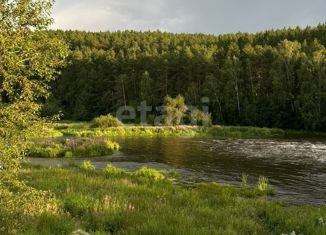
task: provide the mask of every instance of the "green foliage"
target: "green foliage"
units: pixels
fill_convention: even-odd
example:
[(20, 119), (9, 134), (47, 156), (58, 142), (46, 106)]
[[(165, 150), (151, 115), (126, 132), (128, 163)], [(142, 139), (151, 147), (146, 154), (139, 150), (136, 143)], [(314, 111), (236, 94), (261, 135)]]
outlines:
[[(198, 35), (155, 32), (106, 32), (98, 33), (71, 31), (49, 31), (49, 35), (65, 39), (71, 45), (70, 64), (63, 72), (60, 79), (55, 85), (53, 90), (55, 98), (64, 105), (63, 110), (67, 117), (79, 120), (90, 120), (102, 113), (115, 113), (120, 106), (130, 105), (136, 108), (145, 99), (149, 105), (160, 106), (167, 95), (174, 97), (180, 94), (186, 98), (187, 104), (202, 108), (201, 97), (208, 97), (210, 101), (209, 106), (213, 121), (218, 124), (317, 130), (325, 130), (326, 124), (326, 53), (325, 24), (315, 27), (275, 30), (254, 34), (241, 33), (225, 35)], [(158, 115), (153, 109), (152, 115)], [(75, 91), (72, 87), (78, 87)]]
[(31, 223), (25, 226), (24, 231), (19, 233), (19, 234), (30, 235), (36, 235), (40, 234), (40, 231), (42, 231), (42, 235), (65, 234), (70, 234), (71, 232), (76, 230), (78, 225), (75, 223), (74, 219), (73, 219), (67, 215), (62, 213), (59, 215), (55, 215), (47, 213), (45, 213), (41, 215), (36, 219), (32, 220)]
[(0, 199), (1, 203), (0, 212), (0, 234), (15, 234), (16, 230), (28, 223), (43, 213), (58, 214), (58, 209), (55, 199), (46, 192), (37, 191), (24, 185), (18, 178), (21, 160), (24, 156), (25, 150), (27, 146), (26, 139), (41, 131), (43, 125), (38, 117), (40, 106), (37, 101), (47, 98), (49, 85), (59, 73), (57, 69), (64, 65), (64, 60), (68, 53), (67, 48), (63, 42), (56, 38), (51, 37), (44, 31), (53, 20), (49, 17), (53, 1), (40, 1), (21, 0), (2, 0), (0, 6), (0, 114), (0, 162), (4, 167), (0, 172)]
[(155, 180), (163, 180), (165, 179), (165, 175), (162, 172), (152, 168), (148, 168), (149, 167), (145, 167), (147, 166), (141, 168), (135, 172), (135, 175), (139, 177), (142, 177)]
[(245, 174), (243, 174), (242, 177), (242, 188), (245, 188), (243, 189), (247, 188), (247, 186), (248, 176)]
[(73, 152), (69, 151), (65, 152), (65, 153), (64, 157), (69, 159), (73, 158)]
[(52, 125), (53, 124), (46, 123), (42, 123), (40, 119), (40, 122), (34, 124), (35, 127), (37, 131), (31, 131), (26, 134), (26, 138), (30, 139), (43, 138), (55, 138), (62, 137), (63, 135), (60, 131), (53, 128)]
[(211, 114), (205, 113), (197, 109), (191, 112), (191, 120), (192, 124), (198, 125), (201, 126), (205, 126), (207, 127), (212, 126), (212, 119)]
[(124, 170), (120, 168), (115, 167), (111, 164), (109, 164), (104, 170), (105, 175), (110, 177), (111, 176), (120, 176), (124, 174), (126, 174), (125, 170)]
[(73, 123), (65, 124), (66, 128), (60, 130), (62, 136), (63, 135), (78, 137), (108, 137), (135, 137), (139, 136), (150, 137), (186, 137), (205, 136), (220, 137), (243, 138), (311, 138), (322, 139), (326, 138), (326, 134), (322, 132), (301, 131), (293, 130), (287, 130), (268, 128), (247, 127), (235, 126), (214, 126), (210, 127), (188, 126), (166, 126), (162, 127), (156, 126), (127, 126), (114, 128), (98, 129), (91, 129), (88, 127), (92, 124), (84, 122), (82, 123)]
[(41, 109), (41, 116), (44, 117), (52, 117), (52, 116), (60, 114), (62, 109), (58, 100), (57, 100), (51, 95), (46, 101), (43, 105)]
[(259, 180), (257, 186), (258, 190), (262, 191), (263, 192), (267, 192), (269, 190), (269, 186), (268, 179), (265, 177), (259, 177)]
[(106, 144), (108, 149), (115, 151), (119, 151), (120, 147), (121, 146), (117, 143), (112, 141), (107, 141)]
[(90, 162), (92, 161), (84, 161), (80, 168), (83, 170), (88, 171), (94, 171), (96, 169), (95, 166)]
[(58, 202), (51, 193), (43, 191), (39, 191), (26, 186), (16, 187), (14, 192), (10, 191), (6, 187), (0, 186), (0, 198), (1, 202), (0, 213), (1, 214), (0, 221), (0, 230), (1, 234), (15, 234), (19, 228), (30, 223), (37, 218), (41, 217), (43, 213), (48, 213), (52, 215), (60, 215), (61, 213)]
[(165, 117), (164, 121), (165, 125), (170, 126), (176, 126), (180, 124), (187, 110), (187, 106), (185, 105), (185, 101), (183, 96), (179, 95), (175, 98), (174, 99), (169, 96), (167, 96), (164, 100), (164, 110)]
[(54, 140), (41, 141), (35, 142), (30, 143), (27, 152), (27, 156), (31, 157), (52, 158), (57, 158), (64, 157), (68, 158), (77, 157), (97, 157), (109, 155), (113, 153), (114, 151), (118, 151), (120, 147), (118, 143), (108, 140), (96, 138), (97, 139), (83, 138), (78, 138), (74, 139), (68, 139), (62, 142)]
[(93, 122), (92, 127), (97, 128), (101, 128), (118, 127), (123, 126), (123, 124), (120, 120), (115, 117), (114, 117), (111, 115), (104, 115), (106, 116), (101, 116), (94, 119)]
[(69, 234), (76, 229), (70, 223), (74, 223), (76, 227), (93, 234), (209, 234), (288, 234), (295, 230), (297, 234), (321, 235), (325, 233), (325, 227), (319, 223), (321, 217), (325, 220), (326, 210), (325, 206), (289, 206), (266, 198), (264, 193), (252, 188), (240, 189), (234, 187), (218, 184), (201, 184), (194, 187), (188, 187), (170, 183), (168, 180), (141, 180), (145, 177), (132, 174), (124, 174), (113, 177), (107, 177), (105, 172), (95, 172), (91, 174), (74, 168), (65, 169), (55, 168), (41, 168), (24, 171), (22, 178), (28, 180), (30, 185), (41, 190), (50, 190), (54, 192), (66, 214), (61, 217), (67, 220), (67, 225), (61, 225), (63, 230), (59, 230), (61, 221), (57, 217), (36, 219), (33, 223), (25, 224), (23, 232), (29, 227), (39, 228), (38, 233), (47, 234), (46, 231), (52, 230), (52, 234), (60, 234), (60, 231), (64, 234)]

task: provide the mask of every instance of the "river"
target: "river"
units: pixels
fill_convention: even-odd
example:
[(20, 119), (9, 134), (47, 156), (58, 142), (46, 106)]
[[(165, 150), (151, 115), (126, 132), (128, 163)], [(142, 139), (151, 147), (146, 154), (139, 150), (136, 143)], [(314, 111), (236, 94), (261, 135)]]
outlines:
[[(111, 162), (116, 166), (125, 168), (129, 170), (134, 170), (144, 165), (160, 169), (168, 169), (175, 170), (179, 173), (181, 182), (218, 182), (241, 186), (242, 173), (248, 175), (248, 185), (255, 185), (260, 175), (269, 178), (270, 184), (276, 193), (276, 198), (286, 201), (292, 204), (326, 204), (326, 141), (302, 140), (272, 140), (200, 138), (138, 138), (114, 138), (122, 146), (121, 151), (111, 156), (90, 159), (99, 170)], [(31, 159), (33, 164), (48, 165), (64, 165), (69, 163), (67, 159), (39, 159)], [(85, 159), (77, 159), (76, 163), (80, 163)]]

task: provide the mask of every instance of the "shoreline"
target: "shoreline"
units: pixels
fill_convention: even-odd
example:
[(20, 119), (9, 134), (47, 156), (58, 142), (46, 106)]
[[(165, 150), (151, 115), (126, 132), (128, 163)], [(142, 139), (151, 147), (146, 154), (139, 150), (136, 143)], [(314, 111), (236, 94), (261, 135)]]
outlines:
[(91, 137), (147, 137), (215, 137), (240, 138), (267, 139), (265, 138), (278, 139), (294, 138), (301, 139), (305, 138), (316, 139), (326, 139), (326, 132), (314, 132), (302, 130), (286, 130), (271, 128), (248, 127), (240, 126), (214, 126), (210, 127), (190, 126), (143, 126), (127, 125), (119, 127), (103, 128), (91, 128), (91, 122), (60, 122), (53, 124), (54, 131), (62, 136)]

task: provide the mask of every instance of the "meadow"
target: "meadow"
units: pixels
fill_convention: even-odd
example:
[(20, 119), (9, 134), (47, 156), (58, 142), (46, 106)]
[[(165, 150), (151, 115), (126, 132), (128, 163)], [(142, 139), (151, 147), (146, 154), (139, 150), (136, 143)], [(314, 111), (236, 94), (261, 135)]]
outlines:
[(97, 171), (90, 167), (85, 167), (86, 161), (82, 167), (72, 166), (65, 168), (46, 168), (26, 165), (20, 174), (20, 178), (36, 189), (50, 191), (54, 194), (60, 209), (58, 214), (43, 214), (29, 220), (23, 225), (17, 234), (68, 234), (78, 230), (92, 234), (224, 234), (302, 234), (319, 235), (326, 234), (325, 222), (326, 218), (326, 207), (308, 206), (290, 206), (271, 199), (269, 187), (267, 181), (262, 178), (258, 183), (256, 188), (248, 187), (244, 178), (241, 187), (233, 187), (216, 183), (200, 184), (191, 187), (178, 184), (174, 174), (144, 167), (135, 172), (128, 172), (110, 165), (102, 172)]

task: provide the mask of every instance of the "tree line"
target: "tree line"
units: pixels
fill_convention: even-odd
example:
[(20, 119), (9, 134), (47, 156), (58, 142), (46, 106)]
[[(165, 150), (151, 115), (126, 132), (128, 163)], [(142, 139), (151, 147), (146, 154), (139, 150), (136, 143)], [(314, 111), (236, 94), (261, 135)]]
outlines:
[(201, 106), (202, 97), (208, 97), (213, 123), (231, 125), (244, 125), (315, 130), (326, 130), (326, 23), (314, 27), (273, 30), (255, 34), (243, 33), (222, 35), (186, 34), (178, 34), (159, 32), (136, 32), (132, 31), (102, 32), (97, 33), (77, 31), (48, 31), (49, 36), (65, 40), (70, 47), (69, 64), (63, 69), (59, 79), (52, 84), (52, 96), (46, 103), (43, 113), (48, 115), (62, 109), (66, 119), (79, 120), (90, 120), (97, 116), (115, 112), (118, 107), (129, 105), (136, 106), (146, 99), (148, 105), (160, 106), (167, 95), (174, 97), (180, 94), (184, 97), (187, 104)]

